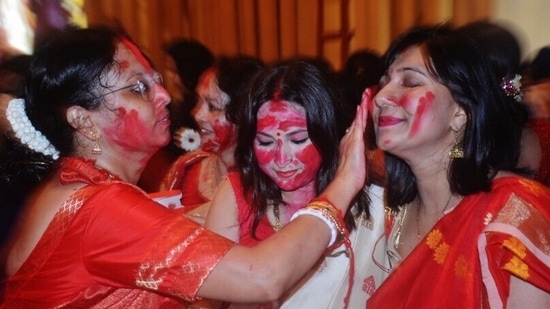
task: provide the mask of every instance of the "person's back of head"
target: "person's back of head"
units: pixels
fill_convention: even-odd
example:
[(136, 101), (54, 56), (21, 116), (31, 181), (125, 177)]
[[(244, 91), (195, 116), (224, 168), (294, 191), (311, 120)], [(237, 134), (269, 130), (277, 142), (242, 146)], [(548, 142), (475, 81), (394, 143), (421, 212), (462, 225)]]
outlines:
[(530, 70), (531, 77), (535, 82), (540, 81), (546, 79), (550, 79), (550, 45), (541, 48), (531, 62), (529, 66)]
[(256, 57), (245, 55), (238, 55), (234, 56), (223, 56), (218, 58), (215, 64), (216, 76), (218, 87), (229, 96), (229, 102), (225, 109), (225, 112), (227, 119), (236, 124), (238, 124), (238, 114), (244, 99), (244, 97), (248, 90), (253, 79), (265, 66), (263, 61)]
[(179, 76), (185, 88), (190, 91), (194, 91), (197, 85), (200, 75), (207, 69), (212, 66), (214, 59), (213, 53), (204, 45), (198, 41), (193, 39), (178, 39), (168, 43), (164, 47), (165, 52), (172, 58), (176, 67), (178, 76)]
[(463, 25), (457, 29), (472, 38), (481, 48), (486, 54), (489, 59), (497, 77), (500, 78), (513, 78), (520, 70), (522, 51), (519, 39), (509, 26), (499, 23), (486, 20), (479, 20)]
[(382, 57), (372, 50), (357, 50), (349, 56), (345, 63), (341, 74), (347, 78), (361, 92), (366, 88), (378, 84), (382, 73)]

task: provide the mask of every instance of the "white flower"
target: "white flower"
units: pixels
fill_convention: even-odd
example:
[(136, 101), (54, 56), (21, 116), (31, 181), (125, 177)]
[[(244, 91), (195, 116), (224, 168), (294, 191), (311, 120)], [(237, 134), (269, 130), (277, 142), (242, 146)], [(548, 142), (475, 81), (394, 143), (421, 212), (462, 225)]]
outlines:
[(189, 128), (182, 127), (175, 132), (174, 139), (177, 146), (187, 151), (192, 151), (197, 150), (200, 146), (201, 139), (199, 133), (193, 129)]
[(25, 105), (23, 99), (11, 99), (6, 110), (6, 116), (16, 137), (24, 144), (28, 146), (31, 150), (50, 156), (56, 161), (59, 157), (59, 152), (47, 139), (42, 133), (36, 130), (28, 118), (25, 112)]

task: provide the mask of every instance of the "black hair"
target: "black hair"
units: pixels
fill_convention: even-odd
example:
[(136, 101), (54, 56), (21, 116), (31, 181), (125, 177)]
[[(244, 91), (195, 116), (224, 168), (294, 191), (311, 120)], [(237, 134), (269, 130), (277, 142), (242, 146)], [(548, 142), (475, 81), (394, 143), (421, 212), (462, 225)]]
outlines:
[(234, 124), (238, 124), (238, 113), (243, 102), (244, 97), (248, 90), (253, 79), (265, 66), (264, 62), (254, 56), (241, 55), (235, 56), (223, 56), (218, 59), (215, 65), (215, 73), (218, 86), (221, 90), (229, 96), (229, 102), (225, 109), (225, 113), (228, 120)]
[[(67, 121), (66, 112), (69, 107), (77, 105), (89, 110), (97, 109), (104, 100), (102, 95), (108, 87), (103, 79), (106, 73), (117, 65), (114, 60), (117, 45), (123, 38), (129, 40), (128, 36), (123, 31), (102, 27), (83, 29), (74, 29), (53, 33), (37, 47), (32, 56), (24, 87), (25, 111), (34, 128), (42, 133), (59, 152), (61, 157), (73, 154), (76, 148), (74, 136), (76, 131)], [(30, 187), (40, 181), (56, 168), (58, 162), (51, 157), (31, 150), (18, 142), (13, 142), (12, 146), (3, 150), (0, 168), (0, 177), (7, 183), (19, 184), (24, 183)]]
[(185, 87), (192, 91), (194, 91), (197, 85), (201, 73), (213, 65), (214, 61), (214, 57), (211, 51), (204, 45), (198, 41), (193, 39), (177, 39), (165, 44), (164, 48), (165, 52), (173, 59), (177, 69), (177, 73)]

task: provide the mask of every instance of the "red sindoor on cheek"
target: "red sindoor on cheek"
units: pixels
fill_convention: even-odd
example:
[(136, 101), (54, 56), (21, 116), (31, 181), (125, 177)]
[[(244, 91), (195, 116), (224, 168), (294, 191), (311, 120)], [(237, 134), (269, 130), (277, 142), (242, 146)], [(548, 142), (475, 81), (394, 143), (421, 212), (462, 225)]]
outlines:
[(213, 125), (213, 129), (215, 133), (218, 142), (220, 146), (220, 150), (224, 150), (228, 149), (233, 145), (235, 140), (234, 137), (233, 125), (228, 121), (223, 122), (217, 119)]
[(254, 147), (254, 151), (258, 164), (262, 169), (266, 168), (269, 164), (269, 163), (273, 161), (275, 157), (275, 150), (266, 150), (256, 147)]
[(409, 133), (409, 137), (416, 136), (423, 126), (424, 127), (427, 123), (428, 119), (426, 117), (426, 112), (432, 108), (435, 96), (432, 92), (427, 92), (424, 96), (419, 99), (418, 104), (413, 122)]
[(310, 144), (302, 150), (296, 153), (296, 159), (300, 161), (304, 165), (304, 170), (300, 176), (299, 174), (299, 178), (309, 179), (313, 179), (316, 175), (318, 171), (322, 161), (322, 157), (317, 149), (313, 144)]
[(132, 151), (136, 149), (142, 149), (148, 146), (147, 141), (151, 139), (153, 133), (150, 128), (147, 128), (144, 122), (140, 118), (138, 112), (135, 110), (128, 111), (122, 107), (118, 109), (118, 115), (117, 120), (111, 122), (111, 126), (104, 129), (106, 137), (125, 150)]

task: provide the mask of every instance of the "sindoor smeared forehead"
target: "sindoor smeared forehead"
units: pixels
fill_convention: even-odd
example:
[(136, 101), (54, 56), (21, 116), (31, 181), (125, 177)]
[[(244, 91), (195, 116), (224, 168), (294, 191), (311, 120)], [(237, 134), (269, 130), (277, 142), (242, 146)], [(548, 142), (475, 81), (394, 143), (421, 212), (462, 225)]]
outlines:
[[(126, 48), (134, 55), (136, 59), (145, 69), (147, 73), (152, 73), (153, 70), (150, 63), (149, 62), (145, 57), (138, 47), (133, 43), (127, 39), (122, 39), (121, 41), (122, 45)], [(125, 68), (122, 63), (121, 61), (121, 68)]]

